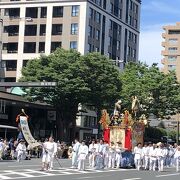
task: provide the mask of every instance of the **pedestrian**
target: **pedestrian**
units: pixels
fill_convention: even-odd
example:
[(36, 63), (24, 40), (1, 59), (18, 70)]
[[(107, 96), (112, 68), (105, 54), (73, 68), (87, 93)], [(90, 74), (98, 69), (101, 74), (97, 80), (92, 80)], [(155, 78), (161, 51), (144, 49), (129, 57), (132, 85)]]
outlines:
[(77, 140), (79, 139), (75, 139), (75, 144), (73, 146), (72, 159), (72, 168), (77, 168), (78, 162), (78, 153), (80, 145), (79, 141)]
[(55, 142), (53, 137), (52, 136), (53, 147), (53, 151), (52, 156), (50, 160), (50, 170), (54, 169), (53, 168), (54, 157), (55, 159), (57, 156), (57, 143)]
[(175, 160), (176, 169), (177, 173), (179, 171), (180, 161), (180, 146), (178, 146), (175, 152), (174, 156)]
[(19, 142), (16, 148), (17, 156), (17, 162), (19, 162), (24, 159), (25, 159), (26, 153), (26, 147), (24, 139), (20, 139), (22, 140), (19, 140)]
[(148, 165), (149, 167), (149, 150), (150, 148), (147, 143), (145, 143), (143, 148), (142, 151), (143, 165), (145, 170), (148, 170), (149, 169)]
[(107, 141), (103, 142), (105, 143), (104, 146), (104, 153), (103, 151), (104, 157), (104, 168), (107, 169), (109, 164), (109, 145)]
[(116, 154), (116, 159), (115, 157), (116, 163), (116, 168), (118, 169), (120, 166), (121, 161), (122, 157), (122, 152), (126, 150), (127, 149), (122, 147), (122, 143), (119, 141), (118, 143), (117, 141), (116, 150), (115, 148)]
[(89, 146), (85, 145), (85, 141), (82, 141), (82, 142), (79, 148), (78, 155), (78, 170), (83, 171), (85, 170), (85, 161), (87, 157), (88, 153), (88, 147)]
[(93, 168), (94, 166), (95, 168), (95, 163), (96, 151), (97, 145), (96, 147), (95, 140), (93, 139), (91, 144), (89, 146), (89, 167)]
[(156, 144), (153, 144), (151, 148), (150, 146), (149, 154), (150, 160), (150, 168), (148, 169), (155, 171), (156, 169), (157, 154), (157, 148)]
[(53, 138), (51, 137), (50, 136), (48, 141), (47, 139), (43, 144), (43, 149), (42, 164), (42, 169), (41, 169), (42, 171), (47, 170), (51, 170), (51, 167), (50, 166), (53, 160), (54, 150), (55, 147), (54, 146)]
[(136, 147), (134, 149), (134, 156), (135, 168), (136, 166), (137, 170), (140, 170), (141, 165), (142, 155), (143, 154), (142, 151), (142, 144), (140, 143), (138, 143)]
[(14, 144), (14, 138), (11, 138), (9, 142), (10, 155), (12, 160), (16, 159), (15, 158), (15, 150), (16, 148)]

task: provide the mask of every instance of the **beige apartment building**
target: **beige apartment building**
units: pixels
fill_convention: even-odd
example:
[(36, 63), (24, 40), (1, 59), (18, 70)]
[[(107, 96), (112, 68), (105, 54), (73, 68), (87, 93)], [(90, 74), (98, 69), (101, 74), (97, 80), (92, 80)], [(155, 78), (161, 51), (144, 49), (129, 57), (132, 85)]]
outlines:
[(168, 73), (170, 71), (175, 71), (177, 76), (178, 81), (180, 81), (180, 22), (179, 22), (175, 24), (177, 25), (173, 25), (165, 26), (163, 28), (165, 32), (162, 35), (162, 36), (164, 40), (162, 43), (162, 46), (164, 47), (164, 51), (163, 49), (162, 54), (164, 57), (162, 60), (162, 63), (164, 66), (162, 70), (164, 73)]
[(57, 47), (61, 47), (67, 49), (71, 48), (76, 49), (82, 54), (94, 51), (99, 52), (108, 56), (115, 61), (119, 67), (130, 61), (138, 61), (139, 42), (140, 10), (141, 0), (0, 0), (0, 14), (3, 21), (2, 40), (2, 65), (5, 69), (5, 81), (8, 82), (17, 81), (21, 75), (21, 69), (30, 60), (39, 57), (42, 53), (47, 55), (54, 51)]

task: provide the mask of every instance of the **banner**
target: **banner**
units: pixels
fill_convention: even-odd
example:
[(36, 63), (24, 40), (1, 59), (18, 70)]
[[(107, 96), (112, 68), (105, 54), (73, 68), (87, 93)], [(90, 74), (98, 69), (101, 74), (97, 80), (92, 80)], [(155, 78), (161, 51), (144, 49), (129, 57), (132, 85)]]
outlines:
[(118, 127), (112, 127), (110, 131), (110, 142), (114, 142), (115, 144), (120, 141), (121, 142), (123, 147), (125, 147), (125, 129), (122, 129)]
[(131, 143), (132, 136), (131, 129), (126, 129), (125, 132), (125, 148), (128, 148), (126, 149), (131, 150), (132, 148), (132, 141)]
[(138, 143), (141, 143), (143, 146), (144, 137), (143, 139), (145, 126), (144, 123), (140, 122), (136, 122), (133, 124), (132, 131), (133, 131), (132, 134), (132, 145), (133, 149)]
[(33, 137), (30, 131), (28, 124), (27, 117), (25, 116), (20, 116), (19, 120), (20, 118), (20, 121), (21, 129), (25, 139), (29, 145), (33, 148), (42, 145), (36, 141)]

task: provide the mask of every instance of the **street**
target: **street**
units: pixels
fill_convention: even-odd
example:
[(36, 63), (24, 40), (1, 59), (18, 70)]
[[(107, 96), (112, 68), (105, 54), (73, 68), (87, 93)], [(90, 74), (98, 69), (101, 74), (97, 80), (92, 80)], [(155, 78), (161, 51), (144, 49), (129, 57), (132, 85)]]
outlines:
[(3, 179), (25, 179), (42, 180), (40, 179), (46, 180), (50, 179), (52, 180), (56, 180), (60, 178), (62, 180), (81, 180), (85, 179), (90, 180), (88, 179), (103, 180), (108, 180), (111, 178), (114, 180), (162, 180), (160, 179), (167, 180), (179, 180), (180, 176), (180, 172), (176, 173), (175, 168), (165, 168), (164, 172), (143, 171), (138, 171), (134, 169), (116, 169), (94, 170), (88, 168), (88, 166), (86, 171), (79, 171), (75, 169), (70, 169), (71, 164), (70, 160), (63, 159), (59, 160), (62, 166), (61, 168), (57, 162), (58, 161), (55, 161), (54, 166), (54, 170), (50, 171), (40, 171), (41, 167), (41, 160), (39, 159), (33, 159), (31, 160), (26, 160), (19, 163), (15, 161), (0, 161), (0, 180)]

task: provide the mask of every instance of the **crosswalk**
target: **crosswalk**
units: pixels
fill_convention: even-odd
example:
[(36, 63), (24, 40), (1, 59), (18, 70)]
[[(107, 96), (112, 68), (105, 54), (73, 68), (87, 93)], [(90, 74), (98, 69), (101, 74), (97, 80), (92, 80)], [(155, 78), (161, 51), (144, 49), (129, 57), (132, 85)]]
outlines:
[(99, 173), (110, 172), (117, 171), (115, 172), (122, 171), (131, 171), (128, 169), (111, 169), (103, 170), (87, 169), (84, 171), (78, 171), (77, 169), (63, 168), (57, 168), (59, 169), (54, 169), (50, 171), (41, 171), (37, 169), (28, 169), (10, 170), (1, 170), (0, 173), (0, 180), (11, 179), (25, 179), (29, 178), (29, 179), (41, 177), (50, 177), (57, 176), (74, 175), (86, 174), (95, 173)]

